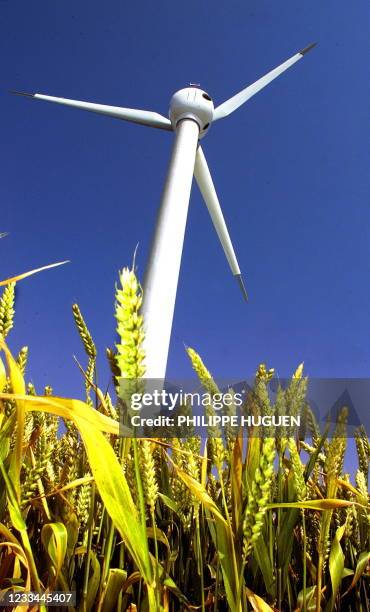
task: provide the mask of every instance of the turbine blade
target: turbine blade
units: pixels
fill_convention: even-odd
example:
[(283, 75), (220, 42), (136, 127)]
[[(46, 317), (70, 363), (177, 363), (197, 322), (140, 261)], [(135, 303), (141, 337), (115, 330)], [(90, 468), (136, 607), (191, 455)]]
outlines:
[(14, 95), (19, 95), (47, 101), (88, 111), (105, 115), (135, 123), (148, 126), (166, 130), (173, 130), (172, 125), (169, 119), (155, 112), (143, 110), (126, 108), (93, 103), (44, 95), (36, 93), (32, 94), (16, 91), (11, 91)]
[(246, 301), (248, 300), (247, 294), (231, 240), (212, 179), (202, 148), (199, 146), (197, 152), (195, 163), (194, 174), (198, 185), (206, 204), (227, 259), (232, 272), (237, 280)]
[(297, 53), (279, 66), (272, 70), (261, 78), (238, 93), (217, 107), (214, 112), (213, 120), (217, 120), (226, 117), (242, 105), (249, 99), (299, 60), (318, 43), (312, 43)]

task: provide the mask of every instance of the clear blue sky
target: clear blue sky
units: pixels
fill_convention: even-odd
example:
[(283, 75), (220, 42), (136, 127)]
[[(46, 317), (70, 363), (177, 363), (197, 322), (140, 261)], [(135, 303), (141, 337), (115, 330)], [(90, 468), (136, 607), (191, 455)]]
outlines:
[(52, 2), (4, 0), (0, 3), (1, 105), (1, 227), (11, 234), (1, 242), (1, 278), (58, 260), (70, 259), (73, 263), (19, 283), (16, 326), (8, 341), (15, 352), (23, 343), (30, 346), (30, 374), (39, 389), (49, 382), (59, 394), (79, 395), (82, 386), (72, 355), (83, 356), (71, 314), (71, 304), (78, 301), (100, 350), (101, 386), (108, 380), (103, 349), (115, 341), (113, 311), (114, 287), (119, 267), (130, 264), (136, 243), (140, 243), (137, 261), (142, 277), (172, 143), (171, 134), (7, 94), (9, 88), (118, 105), (147, 108), (166, 114), (171, 93), (191, 82), (200, 82), (218, 104), (314, 40), (320, 44), (310, 53), (231, 117), (214, 125), (203, 144), (251, 299), (246, 305), (231, 274), (197, 188), (193, 187), (177, 302), (168, 370), (171, 376), (190, 376), (190, 370), (182, 343), (196, 347), (214, 374), (235, 379), (250, 376), (262, 360), (286, 377), (303, 360), (310, 376), (370, 376), (369, 306), (369, 255), (368, 62), (369, 6), (364, 0), (353, 3), (315, 0), (308, 2), (261, 0), (218, 2), (98, 2), (94, 0)]

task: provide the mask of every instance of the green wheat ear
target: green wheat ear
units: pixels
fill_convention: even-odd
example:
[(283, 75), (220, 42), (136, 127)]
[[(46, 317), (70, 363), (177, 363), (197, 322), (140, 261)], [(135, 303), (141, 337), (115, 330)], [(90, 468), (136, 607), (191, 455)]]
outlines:
[(116, 287), (116, 294), (115, 315), (117, 322), (117, 332), (121, 341), (116, 346), (117, 352), (115, 360), (120, 375), (116, 379), (119, 386), (119, 397), (124, 406), (124, 410), (129, 410), (131, 397), (135, 393), (142, 393), (144, 389), (144, 383), (142, 379), (145, 373), (145, 354), (142, 346), (144, 339), (144, 333), (143, 318), (140, 313), (142, 302), (142, 289), (133, 270), (125, 268), (120, 272), (120, 287)]
[(20, 350), (17, 356), (16, 361), (19, 368), (23, 376), (24, 376), (28, 360), (28, 358), (29, 350), (27, 346), (23, 346)]
[[(79, 528), (81, 532), (83, 532), (88, 522), (91, 502), (91, 484), (89, 483), (81, 486), (77, 494), (76, 505), (76, 514), (79, 521)], [(89, 477), (91, 473), (87, 472), (84, 475), (84, 477)]]
[[(198, 377), (202, 385), (209, 394), (211, 398), (216, 395), (220, 395), (220, 391), (211, 374), (206, 367), (198, 353), (193, 349), (187, 346), (186, 350), (191, 362), (192, 366)], [(214, 463), (219, 470), (220, 470), (225, 458), (225, 450), (222, 438), (222, 433), (220, 427), (216, 425), (207, 427), (208, 435), (208, 439), (209, 455), (210, 461)], [(211, 403), (205, 407), (206, 417), (215, 416), (215, 411)]]
[(86, 403), (92, 406), (93, 402), (90, 396), (91, 388), (94, 382), (96, 369), (96, 360), (97, 352), (96, 347), (79, 307), (77, 304), (73, 304), (72, 309), (73, 314), (76, 326), (83, 344), (86, 353), (88, 357), (88, 364), (85, 373), (86, 377), (85, 379)]
[(243, 523), (243, 559), (245, 561), (252, 550), (260, 535), (263, 527), (264, 517), (269, 499), (274, 473), (275, 443), (275, 439), (270, 437), (264, 439), (262, 443), (259, 464), (254, 475), (254, 479), (249, 488), (248, 497)]
[(84, 347), (85, 351), (90, 359), (95, 360), (97, 353), (96, 348), (91, 335), (88, 329), (79, 307), (77, 304), (73, 304), (72, 309), (73, 314), (76, 325)]
[(153, 453), (153, 445), (151, 441), (143, 438), (139, 443), (139, 456), (142, 480), (143, 487), (146, 504), (148, 505), (152, 516), (154, 515), (156, 502), (158, 497), (158, 485), (155, 464)]
[(116, 387), (117, 385), (117, 380), (120, 376), (120, 369), (119, 369), (116, 357), (116, 353), (113, 348), (107, 347), (106, 350), (106, 355), (112, 376), (114, 386)]
[(116, 303), (115, 314), (117, 321), (117, 331), (121, 341), (116, 345), (117, 351), (116, 359), (122, 378), (137, 379), (142, 377), (145, 371), (144, 362), (144, 353), (142, 348), (142, 344), (144, 339), (143, 322), (143, 318), (140, 314), (140, 310), (142, 303), (142, 290), (140, 285), (133, 270), (124, 267), (120, 274), (120, 280), (121, 288), (116, 288)]
[(307, 499), (307, 488), (306, 483), (304, 477), (304, 467), (302, 464), (298, 450), (294, 438), (290, 437), (288, 440), (288, 446), (290, 454), (292, 465), (293, 474), (296, 490), (297, 498), (298, 502)]
[(202, 385), (211, 396), (220, 393), (220, 391), (217, 385), (213, 379), (211, 374), (206, 367), (198, 353), (193, 349), (187, 346), (186, 350), (191, 362), (192, 366), (198, 377)]
[(256, 380), (258, 381), (262, 381), (266, 383), (270, 381), (274, 376), (275, 372), (275, 368), (271, 368), (267, 370), (266, 365), (263, 363), (259, 365), (259, 366), (256, 373)]
[(15, 282), (10, 282), (5, 288), (1, 297), (0, 302), (0, 333), (5, 338), (13, 327), (15, 310), (14, 311), (15, 293)]
[(358, 458), (359, 466), (365, 477), (367, 481), (368, 476), (369, 464), (368, 443), (366, 433), (364, 437), (363, 433), (364, 429), (363, 428), (355, 431), (355, 439)]

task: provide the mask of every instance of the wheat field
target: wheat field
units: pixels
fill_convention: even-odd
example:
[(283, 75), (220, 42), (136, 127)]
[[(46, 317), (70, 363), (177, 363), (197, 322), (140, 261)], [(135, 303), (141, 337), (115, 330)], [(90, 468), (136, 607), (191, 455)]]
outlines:
[[(81, 381), (84, 401), (55, 397), (50, 386), (40, 390), (27, 381), (28, 347), (11, 347), (16, 284), (24, 275), (2, 282), (4, 288), (0, 302), (0, 450), (0, 596), (10, 591), (75, 591), (78, 611), (174, 611), (187, 610), (244, 612), (249, 611), (369, 611), (369, 504), (368, 485), (369, 441), (362, 426), (355, 434), (358, 466), (353, 477), (343, 471), (346, 448), (346, 405), (342, 408), (332, 437), (320, 428), (306, 401), (307, 381), (301, 364), (293, 374), (287, 388), (279, 388), (273, 404), (267, 389), (274, 370), (261, 363), (257, 368), (252, 392), (242, 409), (247, 413), (283, 414), (285, 410), (302, 417), (304, 435), (280, 435), (273, 429), (265, 437), (249, 435), (246, 439), (229, 431), (214, 430), (206, 441), (197, 436), (167, 439), (119, 437), (119, 410), (127, 410), (127, 403), (145, 372), (143, 321), (140, 312), (143, 292), (133, 270), (125, 269), (121, 271), (115, 297), (115, 315), (119, 342), (106, 352), (112, 375), (111, 395), (98, 387), (96, 367), (97, 349), (78, 305), (74, 305), (72, 315), (81, 339)], [(190, 363), (204, 389), (212, 395), (220, 391), (196, 350), (187, 348)], [(119, 403), (116, 395), (121, 377), (133, 383)], [(179, 408), (186, 414), (191, 410), (185, 404)]]

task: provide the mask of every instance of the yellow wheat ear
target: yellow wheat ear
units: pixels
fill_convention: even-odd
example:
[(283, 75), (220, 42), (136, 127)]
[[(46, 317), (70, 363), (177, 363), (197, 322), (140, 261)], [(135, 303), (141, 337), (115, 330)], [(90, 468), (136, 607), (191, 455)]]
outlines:
[(13, 327), (15, 310), (14, 311), (15, 293), (15, 282), (10, 282), (5, 288), (1, 297), (0, 302), (0, 334), (5, 338)]
[(294, 379), (301, 379), (303, 375), (304, 362), (302, 362), (297, 368), (294, 373), (292, 377)]

